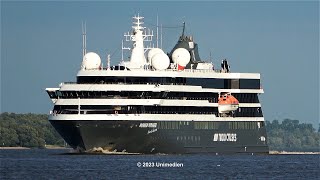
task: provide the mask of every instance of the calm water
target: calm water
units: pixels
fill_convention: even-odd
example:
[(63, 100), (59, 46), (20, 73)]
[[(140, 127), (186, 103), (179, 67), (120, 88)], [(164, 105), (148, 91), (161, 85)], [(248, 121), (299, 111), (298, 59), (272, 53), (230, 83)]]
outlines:
[[(103, 179), (117, 179), (121, 178), (130, 179), (134, 178), (153, 179), (167, 179), (171, 178), (180, 179), (309, 179), (320, 179), (320, 155), (271, 155), (267, 156), (235, 155), (224, 156), (220, 155), (123, 155), (75, 155), (63, 154), (69, 150), (45, 150), (33, 149), (31, 150), (0, 150), (0, 179)], [(168, 164), (176, 162), (175, 166), (181, 166), (183, 163), (183, 167), (156, 167), (163, 162)], [(152, 166), (150, 167), (138, 167), (139, 164)]]

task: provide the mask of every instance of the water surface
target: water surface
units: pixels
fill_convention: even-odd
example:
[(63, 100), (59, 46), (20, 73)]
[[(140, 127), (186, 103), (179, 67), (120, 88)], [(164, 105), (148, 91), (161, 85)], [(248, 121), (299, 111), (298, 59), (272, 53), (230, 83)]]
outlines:
[[(65, 150), (29, 149), (30, 150), (0, 150), (0, 179), (103, 179), (136, 178), (151, 179), (167, 179), (171, 178), (180, 179), (320, 179), (320, 155), (252, 155), (169, 155), (75, 155), (65, 154), (70, 150)], [(156, 167), (161, 163), (180, 165), (179, 167)]]

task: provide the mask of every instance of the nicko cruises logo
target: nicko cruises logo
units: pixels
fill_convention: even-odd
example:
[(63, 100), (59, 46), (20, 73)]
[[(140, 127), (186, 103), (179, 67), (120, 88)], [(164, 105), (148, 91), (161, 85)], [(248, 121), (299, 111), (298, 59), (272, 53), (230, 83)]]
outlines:
[(215, 133), (213, 139), (213, 141), (218, 141), (222, 142), (227, 141), (236, 142), (237, 140), (237, 134), (233, 133)]

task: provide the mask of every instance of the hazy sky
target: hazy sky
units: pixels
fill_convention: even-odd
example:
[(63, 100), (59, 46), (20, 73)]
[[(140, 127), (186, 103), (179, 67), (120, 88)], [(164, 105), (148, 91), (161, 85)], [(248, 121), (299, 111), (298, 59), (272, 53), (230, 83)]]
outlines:
[[(160, 23), (165, 27), (180, 26), (184, 20), (187, 26), (186, 32), (193, 35), (199, 46), (201, 59), (208, 59), (211, 51), (214, 63), (218, 67), (222, 58), (228, 58), (232, 72), (261, 72), (262, 84), (266, 94), (259, 95), (266, 120), (290, 118), (317, 125), (319, 121), (319, 2), (172, 2), (5, 2), (1, 1), (1, 112), (31, 113), (48, 113), (53, 106), (44, 89), (48, 87), (58, 87), (59, 83), (69, 81), (75, 81), (76, 74), (80, 67), (82, 58), (81, 23), (84, 19), (87, 23), (87, 50), (97, 52), (105, 62), (107, 52), (114, 55), (111, 58), (113, 64), (118, 64), (121, 57), (121, 42), (124, 32), (131, 30), (132, 16), (138, 13), (145, 17), (145, 25), (152, 28), (158, 14)], [(181, 33), (181, 28), (163, 28), (163, 49), (167, 52), (172, 49)]]

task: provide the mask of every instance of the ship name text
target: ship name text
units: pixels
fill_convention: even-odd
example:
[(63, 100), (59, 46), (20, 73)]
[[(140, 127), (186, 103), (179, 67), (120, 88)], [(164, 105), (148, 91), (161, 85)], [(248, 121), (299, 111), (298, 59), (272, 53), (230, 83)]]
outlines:
[(157, 123), (140, 123), (139, 127), (142, 128), (156, 128), (157, 127)]

